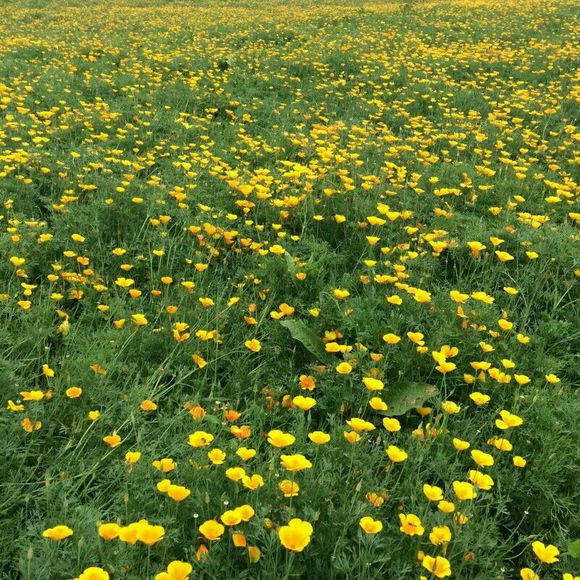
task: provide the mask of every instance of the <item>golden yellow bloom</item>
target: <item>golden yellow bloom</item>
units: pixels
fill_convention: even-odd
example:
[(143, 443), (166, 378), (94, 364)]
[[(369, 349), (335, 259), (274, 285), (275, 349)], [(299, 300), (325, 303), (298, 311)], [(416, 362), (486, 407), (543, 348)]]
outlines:
[(59, 541), (73, 535), (73, 530), (69, 527), (65, 525), (57, 525), (57, 526), (44, 530), (42, 534), (43, 537), (48, 538), (55, 541)]
[(225, 530), (225, 527), (214, 519), (215, 520), (209, 520), (200, 525), (199, 530), (200, 532), (207, 540), (214, 541), (218, 540), (223, 534)]
[(366, 534), (376, 534), (383, 530), (383, 525), (381, 521), (372, 519), (372, 517), (366, 516), (360, 519), (359, 524), (360, 526)]
[(308, 522), (297, 518), (294, 518), (289, 521), (288, 525), (279, 527), (278, 534), (281, 543), (285, 548), (292, 551), (301, 552), (310, 542), (313, 531), (312, 525)]
[(532, 546), (533, 552), (542, 563), (551, 564), (558, 562), (558, 557), (557, 557), (560, 553), (557, 547), (551, 544), (546, 545), (539, 541), (533, 541)]
[(451, 569), (449, 560), (443, 557), (439, 556), (435, 557), (429, 556), (425, 556), (422, 562), (422, 566), (432, 573), (436, 578), (444, 578), (451, 575)]
[(416, 535), (421, 536), (424, 532), (424, 528), (421, 521), (419, 517), (414, 514), (399, 514), (400, 526), (400, 531), (407, 535), (412, 536)]
[(300, 454), (296, 454), (294, 455), (281, 455), (280, 460), (283, 467), (287, 470), (291, 472), (296, 472), (312, 468), (312, 464), (304, 455)]

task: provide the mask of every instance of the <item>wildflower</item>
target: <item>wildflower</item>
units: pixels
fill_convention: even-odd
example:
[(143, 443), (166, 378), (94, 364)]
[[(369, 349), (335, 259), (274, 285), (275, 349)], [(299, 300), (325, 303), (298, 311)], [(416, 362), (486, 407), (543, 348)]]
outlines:
[(80, 387), (71, 387), (67, 389), (65, 393), (68, 398), (73, 399), (77, 398), (81, 396), (83, 391)]
[(223, 464), (226, 458), (226, 453), (219, 448), (215, 448), (207, 453), (208, 459), (215, 465), (219, 465)]
[(336, 371), (340, 374), (348, 374), (352, 371), (352, 367), (349, 363), (345, 362), (343, 362), (338, 365), (337, 364)]
[(242, 521), (241, 515), (237, 511), (233, 510), (229, 510), (225, 512), (220, 516), (221, 521), (227, 526), (234, 526), (238, 524)]
[(295, 442), (295, 438), (292, 434), (283, 432), (279, 430), (271, 430), (268, 434), (268, 442), (273, 446), (277, 448), (283, 448), (291, 445)]
[(533, 551), (536, 556), (542, 563), (552, 564), (559, 561), (558, 557), (557, 557), (560, 553), (557, 547), (551, 544), (546, 545), (539, 541), (534, 541), (532, 544)]
[(159, 573), (155, 576), (155, 580), (188, 580), (191, 573), (193, 569), (191, 564), (182, 561), (174, 560), (167, 567), (167, 571)]
[(519, 426), (525, 421), (518, 416), (513, 414), (503, 409), (500, 413), (501, 419), (497, 419), (495, 423), (499, 429), (505, 430)]
[(360, 519), (359, 524), (360, 526), (366, 534), (376, 534), (383, 530), (383, 525), (381, 521), (372, 519), (372, 517), (366, 516)]
[(244, 342), (246, 348), (253, 352), (259, 352), (261, 349), (261, 344), (259, 340), (255, 339), (251, 339)]
[(390, 345), (393, 345), (398, 343), (401, 339), (401, 337), (395, 334), (391, 333), (387, 333), (382, 337), (384, 342), (385, 342)]
[(318, 445), (323, 445), (329, 442), (330, 440), (330, 435), (326, 433), (320, 431), (316, 431), (308, 434), (308, 438), (314, 443)]
[(520, 576), (522, 580), (540, 580), (540, 578), (532, 569), (528, 568), (524, 568), (520, 570)]
[(103, 441), (112, 448), (114, 448), (120, 445), (122, 441), (120, 436), (118, 434), (114, 433), (110, 435), (103, 437)]
[(256, 454), (256, 450), (254, 449), (249, 449), (245, 447), (241, 447), (236, 451), (236, 455), (242, 459), (243, 461), (247, 461), (253, 458)]
[(297, 407), (303, 411), (307, 411), (313, 407), (317, 404), (316, 400), (310, 397), (299, 396), (293, 397), (292, 402), (295, 407)]
[(429, 501), (440, 501), (443, 497), (443, 491), (440, 487), (436, 486), (432, 486), (428, 484), (423, 484), (423, 492)]
[(513, 459), (513, 465), (519, 468), (522, 468), (526, 466), (527, 462), (523, 457), (519, 456), (514, 456)]
[(279, 484), (279, 488), (280, 490), (286, 498), (294, 497), (298, 495), (300, 489), (299, 484), (295, 482), (290, 480), (282, 480)]
[(303, 456), (305, 455), (298, 454), (293, 455), (281, 455), (280, 460), (283, 467), (287, 470), (291, 472), (297, 472), (306, 469), (312, 468), (312, 463)]
[(206, 521), (198, 528), (200, 532), (207, 540), (214, 541), (218, 540), (223, 534), (225, 530), (224, 526), (218, 522), (215, 519)]
[(188, 441), (189, 445), (195, 448), (205, 447), (210, 444), (214, 440), (214, 436), (212, 434), (202, 431), (197, 431), (190, 435), (189, 436)]
[(424, 532), (424, 528), (421, 521), (417, 515), (413, 514), (399, 514), (400, 526), (400, 531), (407, 535), (412, 536), (417, 535), (422, 536)]
[(107, 541), (111, 541), (119, 536), (120, 526), (115, 523), (107, 523), (101, 524), (98, 528), (98, 534), (103, 540)]
[(142, 521), (138, 523), (138, 527), (136, 533), (138, 540), (148, 546), (152, 546), (163, 538), (165, 534), (165, 531), (163, 527), (159, 525), (152, 525), (146, 522)]
[(481, 467), (488, 467), (494, 465), (494, 460), (492, 456), (486, 453), (479, 450), (471, 450), (471, 456), (474, 462)]
[(73, 535), (73, 530), (69, 527), (65, 525), (57, 525), (57, 526), (44, 530), (42, 534), (43, 537), (48, 538), (55, 541), (59, 541)]
[(391, 461), (395, 463), (404, 462), (408, 457), (407, 453), (403, 450), (393, 445), (391, 445), (387, 448), (386, 453)]
[(368, 391), (376, 391), (383, 390), (384, 388), (384, 383), (381, 381), (377, 379), (369, 377), (364, 377), (363, 382), (365, 386)]
[(435, 526), (429, 535), (429, 539), (432, 544), (436, 545), (445, 544), (450, 542), (452, 537), (451, 531), (448, 526)]
[(137, 451), (133, 452), (130, 451), (125, 454), (125, 459), (129, 464), (133, 464), (137, 463), (140, 460), (142, 453)]
[(310, 542), (313, 531), (312, 525), (308, 522), (297, 518), (292, 518), (287, 525), (279, 528), (278, 533), (281, 544), (287, 549), (293, 551), (301, 552)]
[(466, 482), (454, 481), (452, 485), (455, 494), (458, 499), (463, 501), (467, 500), (471, 500), (475, 498), (477, 494), (475, 492), (471, 483)]
[(106, 571), (99, 567), (88, 567), (76, 578), (73, 580), (109, 580), (110, 576)]
[(451, 571), (450, 562), (446, 558), (439, 556), (435, 557), (429, 556), (425, 556), (422, 562), (422, 566), (432, 573), (435, 577), (440, 578), (444, 578), (451, 575)]

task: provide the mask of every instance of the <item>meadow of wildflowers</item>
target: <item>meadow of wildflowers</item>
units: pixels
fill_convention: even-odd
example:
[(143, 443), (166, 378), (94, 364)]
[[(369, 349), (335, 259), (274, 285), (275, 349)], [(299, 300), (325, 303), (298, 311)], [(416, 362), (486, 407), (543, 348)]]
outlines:
[(578, 106), (579, 11), (573, 0), (321, 1), (6, 0), (0, 4), (0, 412), (1, 580), (385, 579), (578, 580), (580, 569), (579, 305)]

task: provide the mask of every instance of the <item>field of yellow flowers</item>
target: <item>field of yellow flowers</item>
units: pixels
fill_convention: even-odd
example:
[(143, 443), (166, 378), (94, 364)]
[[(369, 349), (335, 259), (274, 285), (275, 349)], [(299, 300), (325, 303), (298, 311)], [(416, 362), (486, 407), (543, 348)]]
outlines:
[(578, 168), (580, 132), (577, 126), (580, 13), (573, 0), (344, 0), (337, 1), (7, 0), (0, 5), (0, 444), (0, 580), (375, 579), (579, 580), (580, 570), (579, 358), (580, 333)]

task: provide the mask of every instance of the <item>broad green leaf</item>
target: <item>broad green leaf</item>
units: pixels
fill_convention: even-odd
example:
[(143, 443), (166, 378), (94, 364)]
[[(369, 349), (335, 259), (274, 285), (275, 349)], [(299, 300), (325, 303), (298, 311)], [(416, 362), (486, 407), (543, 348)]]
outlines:
[(438, 392), (435, 386), (422, 383), (418, 383), (405, 381), (399, 381), (386, 387), (383, 398), (390, 408), (386, 413), (389, 416), (399, 416), (414, 408), (422, 406), (425, 401), (433, 396)]
[(568, 554), (574, 558), (580, 560), (580, 539), (577, 539), (569, 544), (568, 547)]
[(300, 343), (312, 354), (319, 360), (329, 365), (332, 360), (331, 356), (325, 351), (321, 340), (314, 331), (303, 322), (298, 320), (284, 320), (279, 323), (290, 331), (292, 338)]

